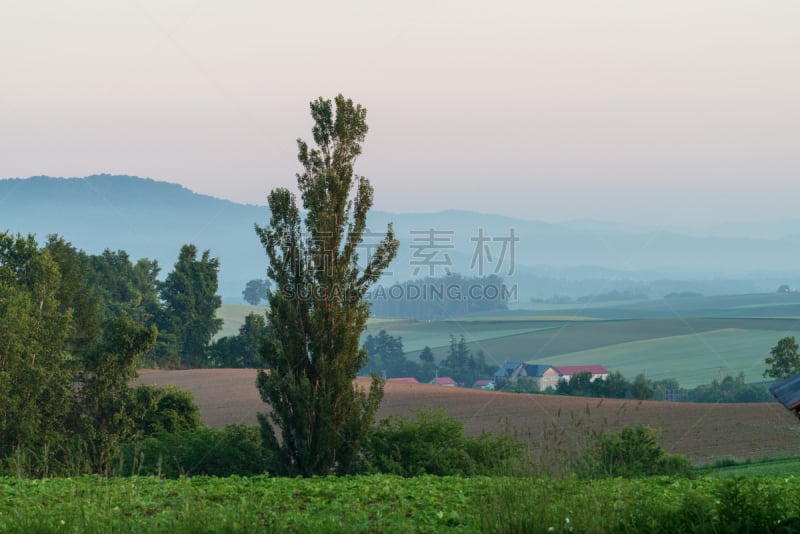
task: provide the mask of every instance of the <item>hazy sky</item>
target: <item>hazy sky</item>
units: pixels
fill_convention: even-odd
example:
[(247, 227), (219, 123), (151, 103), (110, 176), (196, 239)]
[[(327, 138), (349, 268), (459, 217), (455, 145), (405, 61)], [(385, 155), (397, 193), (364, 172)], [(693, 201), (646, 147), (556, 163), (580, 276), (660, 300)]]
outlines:
[(370, 132), (357, 170), (374, 182), (377, 208), (392, 211), (475, 210), (552, 221), (586, 218), (668, 225), (796, 217), (800, 188), (800, 3), (795, 0), (546, 1), (303, 1), (75, 0), (68, 1), (0, 0), (0, 177), (81, 176), (97, 173), (131, 174), (182, 184), (195, 191), (247, 203), (263, 203), (271, 187), (292, 186), (297, 168), (295, 139), (310, 137), (309, 100), (342, 93), (367, 107)]

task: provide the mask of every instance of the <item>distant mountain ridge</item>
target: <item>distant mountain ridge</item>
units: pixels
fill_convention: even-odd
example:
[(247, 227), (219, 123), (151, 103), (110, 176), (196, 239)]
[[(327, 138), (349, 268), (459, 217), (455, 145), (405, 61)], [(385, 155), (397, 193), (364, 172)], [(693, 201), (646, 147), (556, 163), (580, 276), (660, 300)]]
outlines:
[[(569, 291), (569, 280), (581, 281), (579, 291), (616, 289), (656, 280), (740, 280), (742, 289), (770, 288), (775, 281), (800, 285), (800, 277), (793, 274), (800, 263), (800, 237), (789, 235), (775, 239), (751, 237), (702, 237), (602, 224), (593, 225), (591, 221), (558, 224), (521, 220), (499, 215), (451, 210), (422, 214), (371, 212), (368, 220), (370, 229), (380, 234), (391, 221), (402, 247), (391, 267), (391, 281), (444, 274), (447, 269), (469, 276), (496, 273), (519, 285), (520, 299)], [(146, 257), (158, 260), (164, 274), (171, 270), (182, 243), (192, 243), (220, 258), (220, 291), (227, 301), (239, 299), (246, 280), (266, 276), (266, 255), (252, 228), (255, 223), (268, 224), (270, 211), (264, 206), (246, 205), (195, 193), (180, 185), (131, 176), (95, 175), (83, 178), (55, 178), (40, 176), (23, 179), (0, 179), (0, 231), (37, 234), (40, 241), (53, 232), (92, 254), (107, 249), (124, 249), (134, 258)], [(512, 229), (517, 239), (510, 250)]]

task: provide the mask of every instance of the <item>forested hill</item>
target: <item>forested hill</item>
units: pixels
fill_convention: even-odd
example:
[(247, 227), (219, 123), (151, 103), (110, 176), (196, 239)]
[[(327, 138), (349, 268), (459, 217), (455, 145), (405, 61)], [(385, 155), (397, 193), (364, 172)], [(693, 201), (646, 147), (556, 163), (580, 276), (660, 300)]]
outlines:
[[(519, 285), (519, 300), (563, 294), (576, 296), (645, 286), (650, 294), (653, 280), (698, 280), (690, 285), (670, 284), (664, 292), (690, 290), (711, 293), (773, 290), (776, 283), (799, 285), (796, 266), (800, 264), (800, 239), (787, 232), (775, 238), (700, 237), (589, 222), (556, 224), (522, 220), (496, 215), (452, 210), (428, 214), (371, 212), (368, 225), (376, 234), (386, 229), (387, 222), (393, 222), (401, 250), (390, 268), (392, 281), (443, 275), (447, 270), (467, 276), (497, 274)], [(128, 176), (97, 175), (84, 178), (54, 178), (0, 179), (0, 231), (35, 233), (40, 240), (55, 232), (79, 248), (96, 255), (106, 248), (127, 251), (132, 258), (156, 258), (165, 273), (172, 268), (181, 245), (190, 242), (220, 258), (220, 292), (227, 301), (239, 298), (246, 280), (265, 276), (266, 256), (253, 230), (254, 223), (267, 224), (270, 215), (266, 206), (246, 205), (195, 193), (179, 185)], [(380, 238), (367, 236), (362, 254), (369, 254), (369, 245)], [(266, 183), (263, 197), (252, 201), (263, 204), (271, 187)]]
[(220, 287), (223, 294), (240, 294), (247, 279), (264, 277), (265, 254), (253, 230), (254, 221), (264, 223), (270, 217), (267, 208), (240, 204), (194, 193), (179, 185), (128, 176), (97, 175), (84, 178), (59, 179), (46, 177), (0, 180), (0, 231), (35, 233), (41, 242), (48, 234), (57, 233), (77, 247), (91, 253), (100, 253), (103, 249), (126, 250), (133, 259), (144, 257), (158, 260), (163, 272), (170, 272), (182, 244), (193, 243), (201, 250), (208, 249), (221, 260)]

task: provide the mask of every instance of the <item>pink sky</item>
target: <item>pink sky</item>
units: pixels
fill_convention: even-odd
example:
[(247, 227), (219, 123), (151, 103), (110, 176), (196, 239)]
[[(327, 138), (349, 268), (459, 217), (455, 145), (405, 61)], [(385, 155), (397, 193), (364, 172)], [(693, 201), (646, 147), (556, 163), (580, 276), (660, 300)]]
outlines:
[(798, 66), (800, 2), (781, 0), (764, 3), (725, 0), (516, 2), (412, 1), (392, 5), (376, 2), (294, 2), (124, 1), (90, 0), (29, 2), (12, 0), (0, 4), (0, 64), (4, 82), (0, 97), (0, 177), (79, 176), (103, 172), (135, 175), (182, 184), (195, 191), (242, 202), (263, 203), (270, 188), (294, 184), (296, 137), (309, 138), (308, 101), (341, 92), (367, 107), (370, 131), (358, 171), (371, 179), (376, 190), (376, 208), (392, 211), (476, 210), (549, 221), (589, 218), (670, 226), (697, 225), (726, 220), (757, 220), (794, 217), (800, 189), (800, 70)]

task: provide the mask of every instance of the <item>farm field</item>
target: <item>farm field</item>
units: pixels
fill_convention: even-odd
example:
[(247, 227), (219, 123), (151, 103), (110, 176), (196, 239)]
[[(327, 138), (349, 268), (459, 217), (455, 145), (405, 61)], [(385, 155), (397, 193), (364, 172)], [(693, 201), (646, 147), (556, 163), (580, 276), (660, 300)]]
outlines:
[(396, 533), (419, 532), (666, 532), (796, 532), (800, 524), (795, 503), (800, 496), (800, 481), (790, 476), (755, 479), (707, 478), (692, 480), (658, 477), (634, 480), (614, 479), (596, 481), (490, 477), (401, 477), (378, 475), (359, 477), (275, 478), (265, 476), (217, 478), (197, 477), (166, 480), (153, 477), (88, 477), (36, 480), (0, 478), (0, 532), (242, 532), (265, 531), (292, 532), (377, 532)]
[(795, 456), (787, 458), (777, 458), (761, 461), (742, 463), (738, 463), (735, 465), (715, 467), (708, 472), (712, 476), (735, 476), (758, 477), (777, 477), (781, 476), (785, 477), (790, 476), (800, 479), (800, 457)]
[[(385, 396), (378, 413), (379, 419), (395, 414), (411, 415), (408, 410), (441, 406), (447, 415), (463, 422), (466, 434), (479, 435), (483, 430), (497, 434), (513, 432), (529, 443), (534, 452), (550, 447), (578, 446), (588, 430), (616, 430), (631, 424), (646, 424), (661, 430), (661, 443), (668, 452), (686, 455), (696, 465), (706, 465), (723, 458), (758, 459), (795, 455), (800, 449), (800, 422), (779, 403), (729, 404), (706, 404), (602, 399), (506, 393), (389, 381), (386, 385)], [(172, 384), (192, 392), (205, 422), (215, 427), (233, 423), (256, 424), (256, 413), (266, 409), (255, 387), (255, 369), (198, 369), (175, 371), (141, 370), (137, 383)], [(358, 378), (358, 384), (367, 385), (367, 379)]]
[[(451, 336), (464, 336), (472, 352), (484, 351), (487, 363), (500, 366), (507, 361), (520, 361), (558, 365), (600, 364), (612, 371), (620, 371), (629, 381), (641, 372), (651, 379), (677, 378), (682, 387), (691, 388), (728, 375), (735, 376), (743, 372), (747, 382), (763, 381), (764, 359), (780, 338), (800, 331), (800, 319), (793, 316), (777, 316), (777, 311), (795, 314), (794, 294), (786, 303), (769, 294), (759, 296), (715, 297), (704, 307), (690, 303), (682, 303), (683, 309), (673, 305), (671, 317), (656, 313), (664, 304), (653, 303), (599, 308), (563, 310), (587, 315), (536, 315), (529, 311), (454, 320), (428, 321), (371, 318), (364, 336), (385, 329), (390, 335), (402, 337), (407, 358), (415, 360), (424, 346), (430, 346), (437, 360), (446, 357)], [(237, 330), (247, 312), (264, 308), (225, 305), (221, 315)], [(592, 317), (588, 313), (608, 316), (623, 310), (622, 316), (637, 309), (639, 318), (612, 318)], [(754, 315), (746, 317), (731, 313), (746, 310)], [(713, 314), (693, 316), (692, 313)]]

